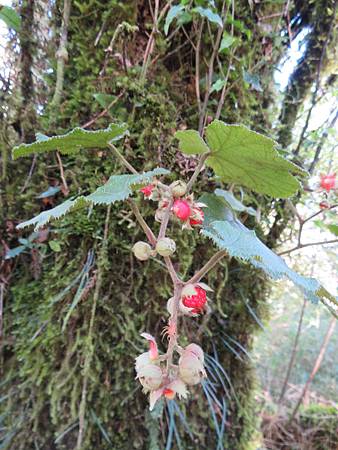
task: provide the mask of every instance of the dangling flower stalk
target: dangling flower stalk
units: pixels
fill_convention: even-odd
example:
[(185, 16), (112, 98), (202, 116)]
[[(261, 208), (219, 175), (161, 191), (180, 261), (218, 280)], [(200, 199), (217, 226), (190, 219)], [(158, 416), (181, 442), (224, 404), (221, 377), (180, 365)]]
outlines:
[[(220, 252), (213, 258), (186, 283), (178, 275), (173, 265), (171, 257), (176, 251), (176, 245), (173, 239), (165, 236), (170, 218), (178, 220), (182, 225), (182, 229), (192, 230), (201, 225), (204, 219), (204, 214), (202, 209), (205, 205), (194, 201), (193, 194), (188, 194), (199, 173), (203, 170), (206, 155), (202, 155), (193, 175), (187, 184), (180, 179), (168, 186), (156, 180), (140, 189), (145, 199), (159, 202), (155, 217), (156, 221), (161, 222), (158, 238), (145, 221), (137, 205), (133, 200), (128, 200), (133, 211), (150, 244), (140, 241), (133, 246), (132, 251), (137, 259), (144, 261), (158, 254), (162, 256), (173, 283), (174, 296), (168, 300), (167, 309), (170, 315), (167, 326), (162, 330), (168, 339), (167, 351), (164, 355), (159, 354), (155, 338), (147, 332), (140, 335), (149, 342), (149, 351), (138, 356), (135, 361), (135, 371), (145, 393), (149, 393), (150, 410), (155, 404), (162, 396), (170, 400), (177, 395), (184, 398), (188, 395), (187, 386), (198, 384), (206, 375), (204, 367), (204, 354), (202, 348), (194, 342), (183, 348), (178, 343), (178, 327), (179, 315), (185, 315), (195, 317), (202, 313), (208, 313), (210, 309), (207, 303), (206, 291), (212, 290), (205, 284), (199, 282), (202, 277), (217, 264), (220, 259), (225, 256), (225, 252)], [(138, 172), (120, 154), (114, 146), (114, 152), (122, 164), (135, 174)], [(175, 362), (175, 352), (179, 355), (178, 366)]]

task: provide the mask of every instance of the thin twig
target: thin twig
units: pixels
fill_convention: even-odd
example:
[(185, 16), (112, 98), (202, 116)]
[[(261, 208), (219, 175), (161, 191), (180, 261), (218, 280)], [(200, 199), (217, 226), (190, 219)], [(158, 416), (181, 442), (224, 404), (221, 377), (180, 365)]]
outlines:
[(193, 275), (193, 277), (186, 283), (192, 284), (196, 283), (199, 281), (211, 270), (228, 254), (225, 250), (221, 250), (214, 254), (210, 259), (200, 270)]
[(82, 125), (82, 128), (86, 128), (90, 126), (95, 123), (98, 119), (106, 115), (109, 111), (112, 106), (125, 94), (125, 91), (123, 90), (106, 108), (95, 117), (89, 121)]
[[(199, 132), (202, 136), (205, 122), (205, 117), (209, 99), (212, 81), (214, 70), (214, 62), (217, 54), (224, 29), (224, 24), (222, 27), (218, 27), (215, 43), (213, 46), (213, 50), (208, 64), (209, 68), (207, 78), (206, 88), (203, 102), (199, 116)], [(222, 13), (221, 15), (224, 20), (226, 3), (227, 2), (223, 1), (222, 9)]]
[(308, 111), (303, 129), (302, 129), (298, 143), (296, 149), (292, 152), (296, 157), (299, 153), (300, 149), (303, 142), (304, 136), (307, 130), (313, 110), (317, 102), (317, 95), (320, 88), (320, 76), (326, 51), (327, 46), (331, 36), (334, 24), (335, 24), (336, 14), (335, 14), (338, 2), (334, 2), (334, 10), (332, 14), (332, 19), (330, 25), (329, 31), (326, 39), (323, 45), (320, 58), (317, 69), (315, 89), (314, 90), (311, 101), (311, 106)]
[(200, 25), (197, 37), (197, 42), (195, 52), (195, 86), (196, 96), (198, 108), (199, 113), (201, 113), (201, 107), (200, 86), (200, 56), (201, 40), (204, 23), (204, 18), (203, 18)]
[(108, 143), (107, 145), (112, 149), (115, 155), (121, 163), (124, 166), (131, 172), (134, 174), (138, 174), (137, 170), (129, 163), (119, 151), (112, 143)]
[(149, 65), (152, 52), (153, 52), (155, 41), (155, 36), (158, 31), (158, 25), (168, 9), (170, 8), (172, 1), (165, 2), (165, 4), (160, 13), (159, 10), (159, 0), (155, 0), (155, 9), (153, 17), (153, 27), (150, 35), (148, 41), (144, 56), (140, 79), (141, 83), (145, 83), (144, 82), (146, 78)]
[(69, 188), (65, 177), (64, 170), (62, 162), (61, 157), (58, 151), (56, 151), (56, 156), (57, 158), (60, 171), (60, 176), (63, 184), (64, 190), (64, 194), (66, 197), (69, 193)]
[[(227, 72), (224, 79), (224, 84), (222, 90), (215, 117), (216, 120), (220, 118), (220, 117), (225, 100), (226, 95), (227, 91), (227, 85), (232, 65), (233, 58), (235, 54), (236, 49), (231, 49), (230, 54)], [(233, 37), (234, 31), (234, 0), (232, 0), (232, 21), (230, 34), (232, 38)]]
[(143, 217), (137, 205), (134, 200), (128, 198), (128, 202), (138, 222), (145, 233), (151, 245), (155, 246), (157, 241), (155, 236), (153, 232), (147, 224), (143, 218)]
[(167, 205), (162, 219), (158, 237), (158, 239), (161, 239), (165, 237), (166, 231), (170, 217), (170, 215), (174, 200), (173, 197), (169, 199), (168, 205)]
[(293, 211), (296, 216), (299, 223), (299, 227), (297, 237), (297, 245), (289, 250), (278, 253), (279, 256), (290, 253), (299, 249), (310, 246), (314, 246), (318, 245), (335, 243), (338, 240), (321, 241), (312, 243), (302, 244), (301, 242), (302, 232), (305, 224), (317, 216), (325, 212), (337, 208), (338, 204), (331, 205), (331, 206), (325, 209), (322, 209), (312, 214), (304, 219), (302, 218), (295, 207), (289, 199), (288, 204)]
[(314, 157), (312, 161), (308, 170), (309, 173), (312, 174), (319, 159), (321, 151), (323, 147), (323, 145), (329, 134), (329, 129), (334, 127), (336, 122), (338, 118), (338, 108), (335, 115), (330, 123), (328, 127), (328, 129), (325, 129), (318, 145), (317, 146)]
[(173, 327), (175, 331), (170, 334), (166, 355), (167, 359), (167, 370), (169, 374), (170, 369), (173, 364), (173, 355), (177, 342), (178, 332), (177, 334), (178, 322), (178, 316), (180, 297), (181, 299), (182, 286), (176, 283), (174, 291), (173, 304), (172, 313), (170, 319), (170, 326)]
[(287, 387), (289, 380), (290, 375), (294, 364), (295, 359), (298, 346), (298, 344), (301, 332), (304, 314), (307, 300), (304, 298), (302, 306), (299, 320), (298, 324), (297, 331), (293, 346), (291, 355), (287, 369), (286, 374), (280, 395), (278, 402), (280, 405), (283, 400)]
[(300, 249), (312, 246), (316, 246), (321, 245), (331, 244), (338, 243), (338, 239), (332, 239), (334, 240), (321, 241), (310, 243), (302, 244), (295, 246), (295, 247), (285, 251), (278, 253), (279, 256), (285, 255)]
[(29, 172), (29, 173), (26, 179), (23, 187), (21, 188), (20, 193), (21, 194), (26, 190), (29, 184), (33, 174), (36, 164), (37, 158), (37, 154), (34, 154), (31, 166)]
[(295, 407), (292, 412), (289, 419), (288, 424), (289, 424), (293, 421), (302, 402), (308, 390), (311, 383), (314, 378), (320, 367), (332, 335), (336, 324), (336, 318), (331, 319), (331, 320), (325, 336), (317, 357), (310, 375), (304, 387)]
[(191, 189), (201, 171), (203, 170), (204, 164), (206, 160), (210, 154), (210, 152), (204, 152), (200, 158), (198, 165), (196, 167), (194, 172), (187, 185), (187, 191), (188, 193)]

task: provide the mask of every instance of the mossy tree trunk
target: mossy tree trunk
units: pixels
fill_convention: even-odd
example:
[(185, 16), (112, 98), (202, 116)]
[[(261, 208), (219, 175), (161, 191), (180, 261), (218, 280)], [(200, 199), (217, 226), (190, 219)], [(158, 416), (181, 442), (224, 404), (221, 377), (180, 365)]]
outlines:
[[(5, 405), (9, 433), (8, 447), (14, 450), (53, 449), (134, 449), (164, 448), (167, 430), (165, 417), (157, 421), (147, 414), (147, 401), (134, 382), (133, 358), (143, 350), (139, 332), (153, 330), (159, 335), (165, 323), (165, 304), (171, 293), (170, 281), (162, 268), (153, 261), (142, 264), (130, 257), (130, 249), (135, 241), (143, 238), (127, 208), (113, 207), (108, 216), (105, 208), (97, 208), (87, 216), (79, 212), (49, 229), (49, 238), (58, 242), (63, 250), (53, 254), (42, 232), (36, 239), (36, 248), (21, 257), (17, 264), (7, 263), (6, 269), (11, 271), (11, 289), (6, 290), (3, 361), (6, 374), (4, 387), (9, 395)], [(183, 178), (188, 176), (195, 163), (177, 153), (173, 143), (173, 130), (186, 125), (197, 128), (199, 119), (195, 90), (195, 58), (193, 50), (181, 28), (168, 44), (163, 35), (156, 35), (156, 63), (149, 65), (144, 84), (140, 80), (140, 68), (151, 28), (151, 13), (147, 2), (111, 1), (74, 2), (69, 22), (68, 39), (69, 59), (65, 66), (64, 92), (56, 125), (49, 129), (49, 106), (39, 118), (39, 131), (59, 132), (90, 122), (92, 128), (104, 127), (111, 121), (127, 121), (131, 132), (125, 147), (125, 155), (139, 169), (146, 170), (160, 164), (174, 171)], [(258, 428), (254, 398), (255, 378), (252, 366), (245, 353), (231, 351), (224, 343), (229, 337), (245, 349), (250, 350), (253, 338), (260, 328), (260, 321), (268, 319), (267, 294), (269, 284), (260, 272), (233, 260), (226, 260), (204, 280), (215, 288), (213, 314), (193, 323), (184, 322), (183, 326), (188, 340), (200, 339), (204, 348), (217, 359), (224, 371), (225, 389), (218, 385), (219, 399), (224, 395), (228, 412), (223, 443), (225, 449), (248, 450), (252, 437)], [(246, 1), (236, 2), (236, 17), (251, 34), (244, 33), (229, 78), (229, 86), (220, 118), (228, 122), (241, 122), (270, 135), (271, 117), (266, 111), (273, 98), (271, 90), (272, 65), (285, 50), (285, 45), (277, 43), (257, 26), (257, 18), (272, 12), (256, 5), (249, 13)], [(109, 151), (94, 151), (62, 159), (63, 167), (72, 195), (84, 190), (91, 190), (112, 174), (123, 170)], [(15, 198), (10, 203), (7, 214), (17, 222), (63, 199), (61, 192), (47, 204), (31, 199), (57, 181), (60, 185), (60, 168), (53, 156), (39, 159), (19, 211)], [(216, 448), (217, 434), (200, 389), (196, 389), (183, 409), (194, 436), (192, 440), (179, 424), (184, 449)], [(181, 274), (191, 275), (212, 252), (209, 241), (176, 231)], [(251, 89), (242, 79), (242, 69), (254, 67), (261, 76), (262, 93)], [(115, 104), (101, 117), (94, 120), (104, 108), (93, 97), (97, 92), (116, 96)], [(25, 94), (33, 63), (26, 55), (25, 66), (21, 67), (21, 88)], [(289, 87), (281, 125), (294, 125), (294, 113), (287, 110), (292, 93)], [(325, 33), (328, 17), (316, 9), (312, 16), (316, 27)], [(80, 300), (64, 330), (62, 322), (75, 295), (80, 295)], [(206, 27), (200, 44), (206, 58), (210, 52), (210, 37)], [(211, 96), (207, 106), (207, 115), (215, 115), (219, 97)], [(197, 187), (202, 191), (214, 188), (216, 183), (202, 177)], [(12, 230), (6, 230), (6, 241), (13, 244), (19, 236)], [(147, 203), (144, 207), (146, 219), (152, 224), (154, 211)], [(301, 99), (296, 100), (299, 107), (313, 81), (308, 77)], [(268, 215), (271, 208), (270, 201), (256, 197)], [(184, 28), (194, 42), (196, 37), (195, 26), (188, 25)], [(62, 4), (58, 1), (53, 16), (59, 21)], [(276, 245), (280, 236), (280, 229), (268, 243)], [(264, 240), (264, 233), (257, 224), (250, 224)], [(32, 104), (34, 90), (32, 86), (27, 101)], [(20, 168), (20, 162), (11, 164), (12, 171)], [(31, 140), (31, 131), (25, 131), (25, 140)], [(29, 120), (30, 130), (35, 128), (35, 119)], [(52, 75), (47, 85), (56, 83)], [(23, 179), (17, 179), (18, 191)], [(24, 57), (27, 49), (23, 46), (21, 51)]]

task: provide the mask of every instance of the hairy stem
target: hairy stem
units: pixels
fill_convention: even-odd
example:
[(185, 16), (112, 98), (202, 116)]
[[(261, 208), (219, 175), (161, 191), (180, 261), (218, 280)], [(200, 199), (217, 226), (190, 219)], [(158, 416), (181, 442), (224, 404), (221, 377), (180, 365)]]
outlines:
[(157, 241), (155, 236), (153, 232), (147, 224), (144, 219), (137, 205), (134, 200), (130, 199), (129, 198), (128, 202), (138, 222), (145, 233), (151, 245), (155, 246)]
[(129, 163), (114, 145), (110, 143), (108, 143), (109, 149), (110, 147), (113, 151), (113, 152), (118, 159), (121, 163), (124, 166), (131, 172), (134, 174), (138, 174), (137, 170)]
[(190, 191), (198, 176), (202, 170), (205, 162), (208, 157), (210, 154), (210, 152), (206, 152), (201, 156), (198, 164), (194, 172), (187, 185), (187, 192), (189, 192)]
[(168, 375), (173, 362), (173, 355), (177, 342), (178, 334), (177, 330), (178, 326), (178, 318), (179, 304), (183, 285), (179, 283), (175, 283), (174, 293), (173, 308), (172, 313), (170, 319), (170, 326), (174, 328), (174, 332), (170, 334), (168, 346), (166, 356), (167, 354), (167, 369)]
[(225, 250), (221, 250), (216, 253), (216, 254), (212, 256), (208, 262), (197, 272), (193, 275), (193, 276), (188, 282), (189, 284), (193, 284), (198, 282), (199, 281), (211, 270), (228, 254)]
[(173, 205), (174, 199), (172, 198), (170, 198), (169, 202), (166, 208), (164, 216), (162, 220), (160, 230), (159, 232), (158, 239), (165, 237), (166, 232), (168, 224), (170, 217), (171, 209)]

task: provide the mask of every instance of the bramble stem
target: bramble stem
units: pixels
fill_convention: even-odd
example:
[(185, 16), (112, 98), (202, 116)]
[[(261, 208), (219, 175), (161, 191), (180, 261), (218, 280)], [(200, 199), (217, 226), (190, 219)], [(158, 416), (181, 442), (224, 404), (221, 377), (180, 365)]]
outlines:
[(187, 192), (189, 192), (190, 191), (198, 176), (202, 170), (205, 162), (211, 152), (206, 152), (201, 156), (198, 164), (192, 176), (187, 185)]
[(177, 334), (178, 320), (179, 303), (183, 286), (183, 284), (179, 283), (175, 283), (174, 296), (174, 301), (172, 314), (170, 318), (170, 326), (174, 326), (174, 332), (170, 335), (169, 340), (168, 346), (166, 354), (167, 358), (167, 373), (170, 374), (170, 369), (173, 363), (173, 355), (177, 342), (178, 332)]
[(143, 218), (143, 217), (136, 203), (131, 199), (128, 200), (128, 201), (135, 216), (141, 227), (145, 233), (150, 243), (154, 246), (156, 245), (156, 238), (153, 232), (147, 224)]
[(158, 239), (165, 237), (166, 231), (168, 224), (170, 216), (171, 209), (173, 205), (174, 200), (173, 197), (171, 197), (165, 211), (165, 213), (161, 223), (160, 231), (159, 232)]
[(220, 260), (224, 258), (227, 254), (228, 253), (224, 250), (220, 250), (210, 258), (210, 260), (197, 272), (196, 272), (193, 276), (187, 283), (191, 284), (196, 283), (202, 279), (206, 274), (218, 264)]
[(130, 171), (134, 174), (138, 174), (137, 170), (129, 163), (114, 145), (110, 143), (106, 144), (112, 149), (115, 155), (119, 160), (122, 164), (124, 166)]

